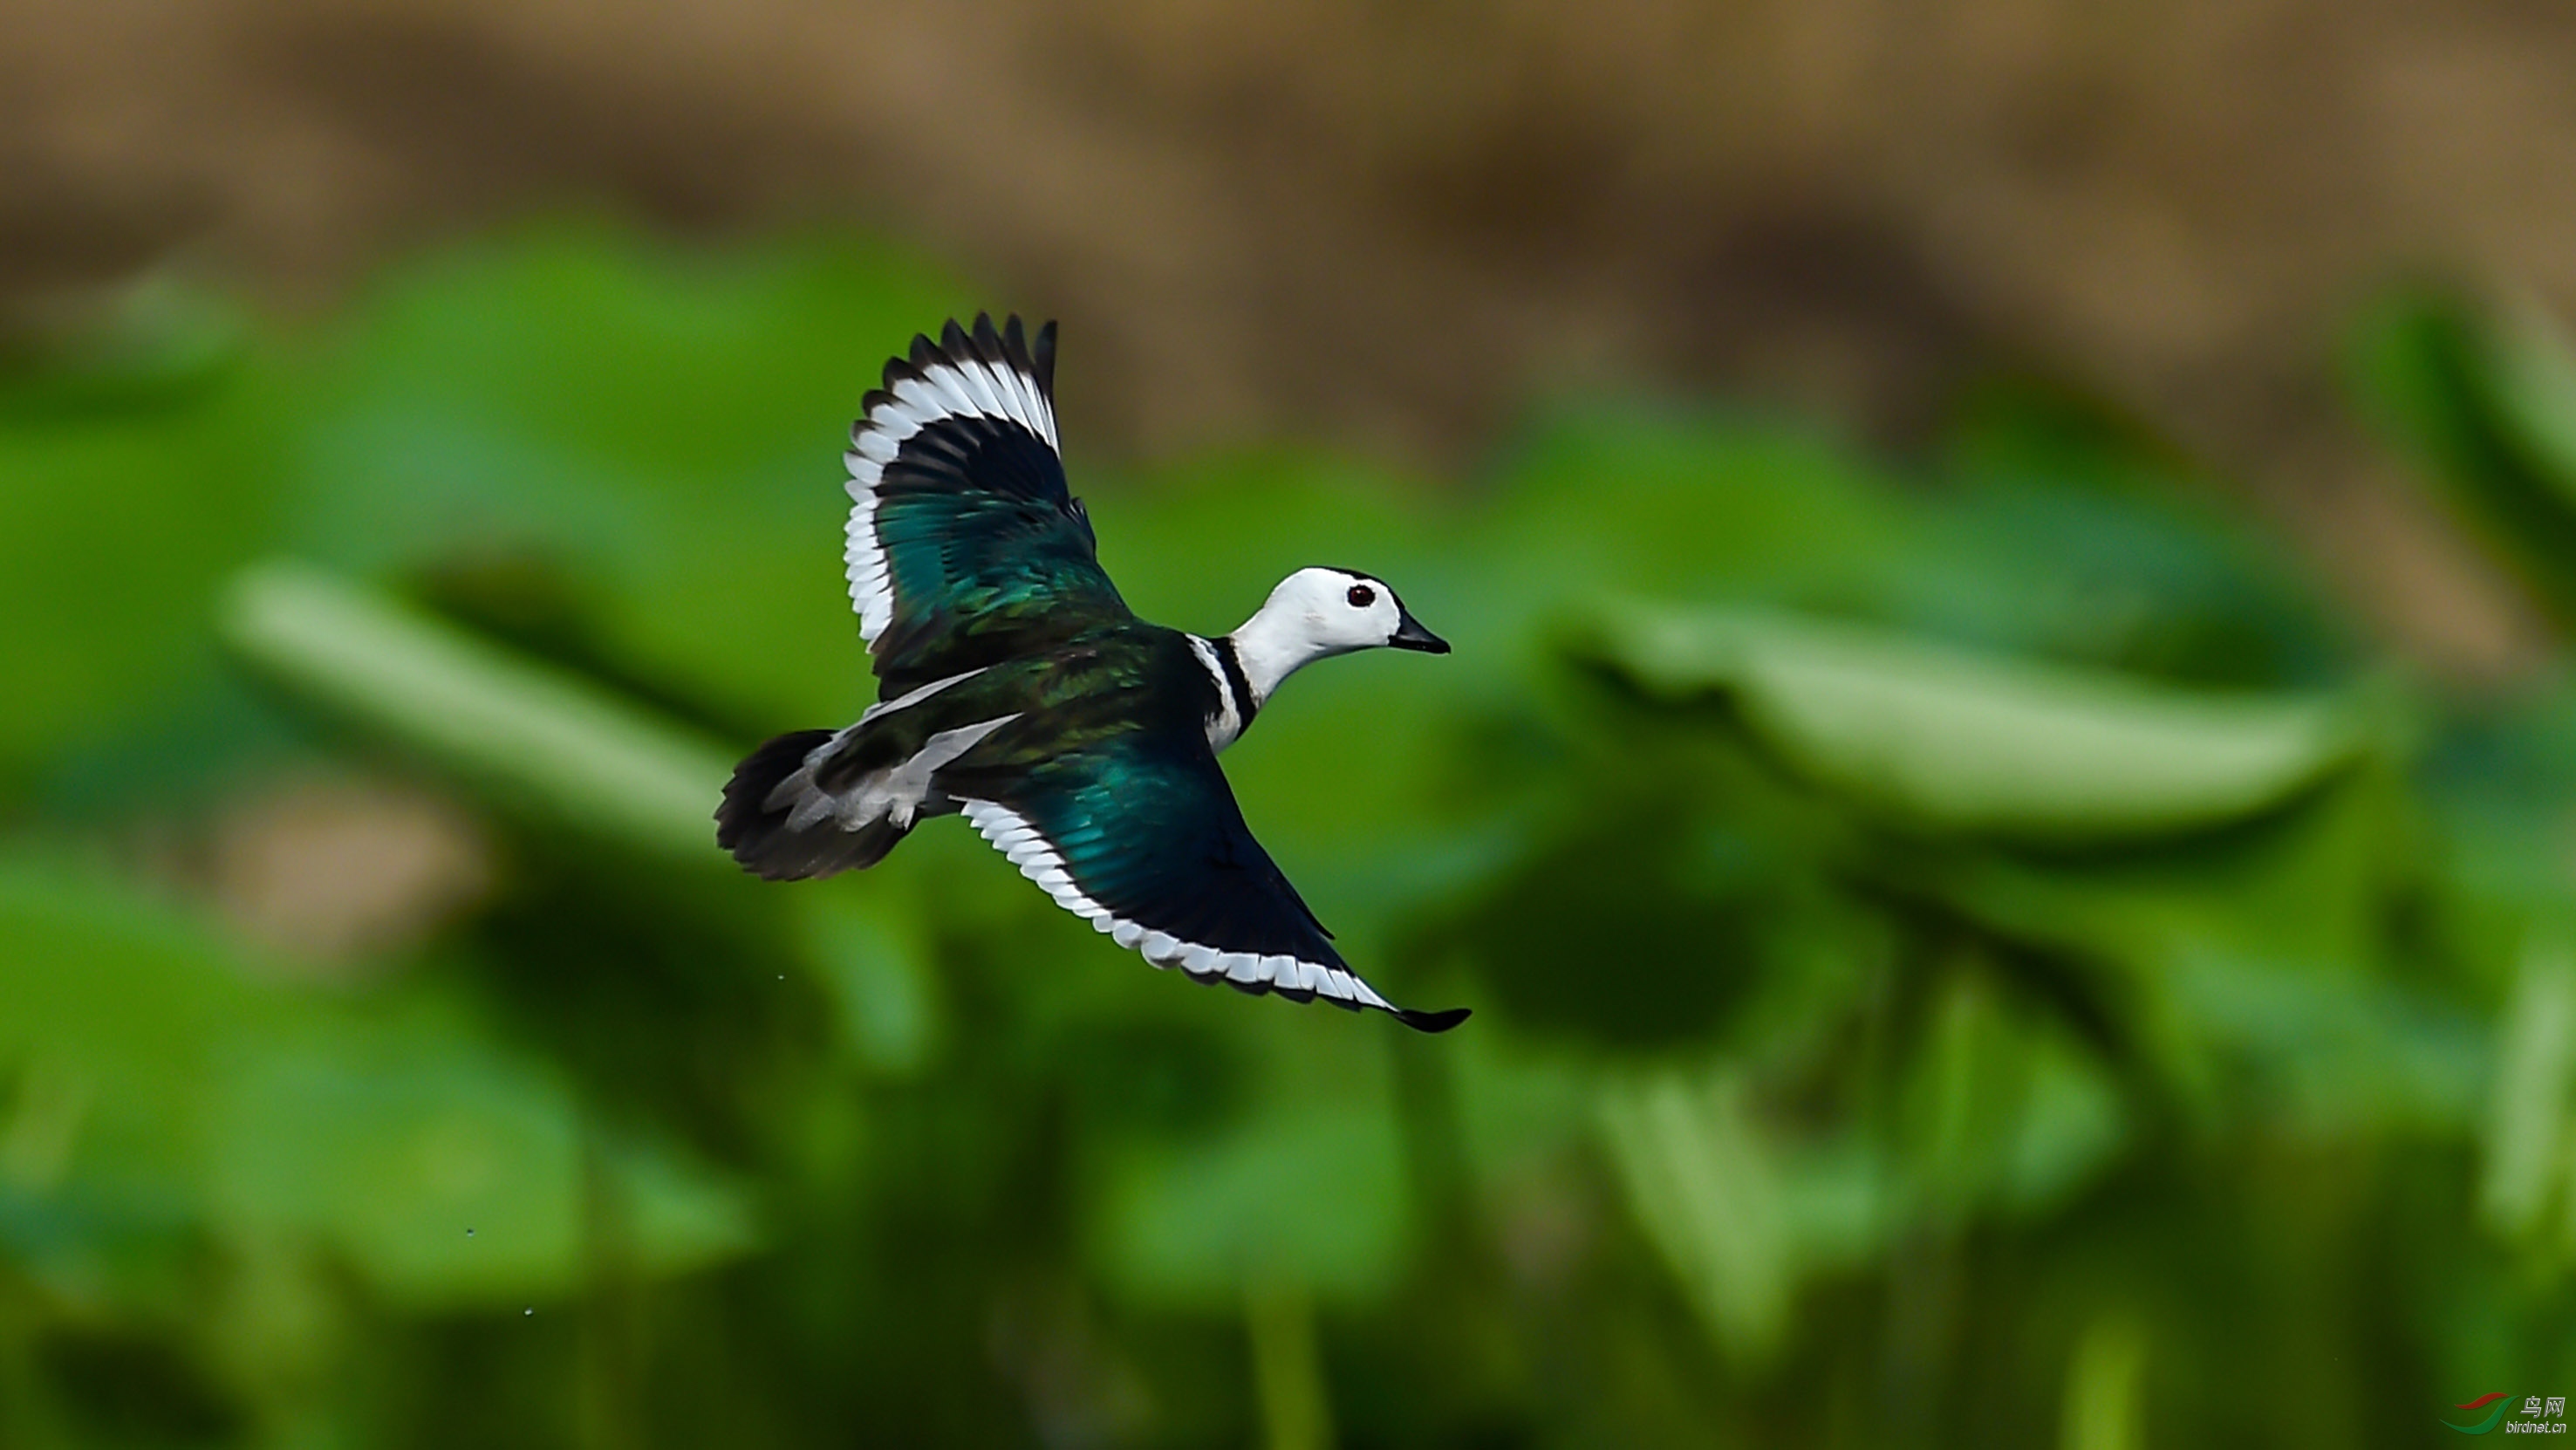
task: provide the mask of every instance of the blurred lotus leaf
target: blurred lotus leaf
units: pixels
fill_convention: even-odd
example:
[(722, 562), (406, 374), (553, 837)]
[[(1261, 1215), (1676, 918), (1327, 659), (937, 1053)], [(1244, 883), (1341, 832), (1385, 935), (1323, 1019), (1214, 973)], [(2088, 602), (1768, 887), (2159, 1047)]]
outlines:
[(1542, 834), (1529, 854), (1422, 933), (1411, 956), (1449, 947), (1464, 951), (1494, 994), (1493, 1005), (1533, 1033), (1580, 1035), (1630, 1048), (1704, 1041), (1722, 1027), (1748, 991), (1774, 969), (1778, 909), (1794, 866), (1767, 858), (1762, 839), (1727, 830), (1676, 806), (1669, 788), (1660, 797), (1586, 801), (1580, 823)]
[(952, 313), (973, 314), (973, 298), (912, 257), (846, 232), (820, 230), (735, 253), (693, 253), (598, 223), (551, 222), (444, 249), (388, 276), (320, 343), (292, 458), (288, 550), (362, 577), (398, 576), (527, 551), (559, 564), (583, 601), (593, 659), (728, 721), (856, 715), (863, 678), (843, 596), (838, 537), (847, 428), (887, 356)]
[(2125, 1137), (2124, 1109), (2098, 1059), (2059, 1026), (2006, 999), (1979, 974), (1960, 973), (1939, 984), (1923, 1040), (1898, 1097), (1906, 1186), (1924, 1210), (1951, 1222), (1988, 1207), (2031, 1213), (2060, 1202), (2109, 1161)]
[(857, 900), (844, 881), (839, 888), (810, 889), (794, 901), (798, 943), (832, 1005), (842, 1041), (866, 1066), (895, 1077), (920, 1072), (938, 1048), (944, 1026), (920, 913), (877, 893)]
[(2336, 701), (2236, 698), (2185, 692), (2101, 672), (2002, 659), (1845, 625), (1775, 614), (1637, 605), (1607, 610), (1583, 649), (1650, 694), (1667, 699), (1724, 698), (1756, 738), (1803, 778), (1919, 826), (2053, 843), (2121, 840), (2206, 829), (2277, 807), (2354, 759), (2370, 742)]
[(203, 620), (218, 582), (272, 529), (286, 432), (274, 365), (265, 355), (223, 349), (201, 357), (190, 354), (186, 387), (151, 387), (109, 406), (94, 398), (79, 407), (44, 402), (41, 378), (0, 377), (0, 660), (7, 661), (9, 708), (0, 711), (0, 791), (15, 790), (62, 751), (87, 746), (204, 689), (210, 674)]
[(2576, 1121), (2576, 949), (2563, 932), (2543, 928), (2526, 945), (2502, 1030), (2486, 1134), (2482, 1205), (2489, 1219), (2510, 1236), (2538, 1241), (2550, 1254), (2576, 1247)]
[(2393, 293), (2364, 315), (2350, 349), (2349, 368), (2363, 405), (2425, 463), (2468, 528), (2564, 623), (2576, 618), (2576, 478), (2576, 352), (2561, 326), (2534, 300), (2488, 305), (2452, 289), (2416, 288)]
[(1100, 1253), (1116, 1284), (1147, 1302), (1230, 1308), (1250, 1286), (1287, 1282), (1333, 1300), (1364, 1303), (1382, 1299), (1395, 1285), (1406, 1250), (1410, 1207), (1396, 1125), (1382, 1103), (1345, 1096), (1290, 1104), (1249, 1116), (1223, 1137), (1118, 1154), (1105, 1194)]
[[(158, 1223), (220, 1243), (301, 1244), (334, 1257), (390, 1301), (421, 1307), (484, 1305), (571, 1293), (585, 1282), (602, 1252), (586, 1223), (604, 1212), (620, 1225), (615, 1257), (643, 1273), (676, 1273), (745, 1252), (755, 1240), (741, 1193), (639, 1138), (615, 1148), (585, 1146), (598, 1133), (555, 1074), (490, 1042), (452, 1005), (422, 991), (340, 1000), (256, 978), (254, 963), (192, 921), (122, 886), (15, 857), (0, 863), (0, 1051), (0, 1079), (16, 1087), (0, 1148), (0, 1197), (38, 1203), (64, 1195), (123, 1207), (106, 1221)], [(78, 1298), (123, 1297), (120, 1283), (89, 1278), (83, 1267), (114, 1262), (73, 1237), (44, 1246), (31, 1267), (65, 1269), (56, 1289)]]
[(711, 848), (713, 804), (732, 764), (726, 752), (579, 678), (312, 570), (272, 563), (237, 579), (218, 618), (227, 642), (246, 659), (321, 705), (518, 804), (621, 841), (638, 850), (711, 869), (726, 864)]
[(1753, 1112), (1743, 1075), (1725, 1068), (1701, 1076), (1669, 1069), (1605, 1088), (1599, 1108), (1607, 1146), (1638, 1221), (1720, 1343), (1734, 1355), (1757, 1365), (1772, 1356), (1787, 1329), (1792, 1297), (1804, 1278), (1863, 1254), (1884, 1233), (1885, 1191), (1866, 1156), (1795, 1151), (1773, 1141)]

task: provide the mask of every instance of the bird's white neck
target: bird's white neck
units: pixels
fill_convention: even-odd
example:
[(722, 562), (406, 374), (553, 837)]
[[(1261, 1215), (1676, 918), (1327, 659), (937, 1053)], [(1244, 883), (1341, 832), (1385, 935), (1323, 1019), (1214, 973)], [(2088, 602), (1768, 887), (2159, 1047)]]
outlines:
[(1314, 625), (1301, 607), (1273, 598), (1230, 636), (1250, 687), (1256, 709), (1267, 701), (1282, 681), (1304, 665), (1347, 650), (1316, 641)]

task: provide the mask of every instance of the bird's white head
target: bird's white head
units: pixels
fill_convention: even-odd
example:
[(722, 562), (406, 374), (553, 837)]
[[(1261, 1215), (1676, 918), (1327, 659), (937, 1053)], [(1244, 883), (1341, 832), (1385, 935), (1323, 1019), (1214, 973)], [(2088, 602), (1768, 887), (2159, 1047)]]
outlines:
[(1390, 588), (1373, 576), (1343, 569), (1312, 566), (1293, 573), (1276, 586), (1262, 607), (1232, 636), (1257, 702), (1265, 699), (1288, 674), (1314, 660), (1370, 648), (1391, 647), (1446, 654), (1451, 646), (1413, 618)]

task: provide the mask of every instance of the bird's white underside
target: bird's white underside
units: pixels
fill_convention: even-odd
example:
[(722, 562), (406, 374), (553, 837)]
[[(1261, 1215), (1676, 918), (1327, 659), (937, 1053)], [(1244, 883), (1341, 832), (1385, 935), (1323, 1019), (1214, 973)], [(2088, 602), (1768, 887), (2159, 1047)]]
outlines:
[[(803, 765), (774, 788), (764, 808), (773, 809), (795, 802), (785, 824), (789, 831), (804, 831), (828, 818), (835, 818), (842, 830), (857, 831), (891, 815), (899, 827), (910, 828), (932, 791), (934, 774), (970, 750), (989, 735), (1021, 717), (1016, 713), (931, 734), (918, 752), (903, 762), (871, 773), (846, 792), (835, 796), (814, 788), (815, 772), (842, 738), (859, 728), (855, 725), (808, 754)], [(896, 708), (940, 687), (930, 686), (894, 703)]]
[(962, 811), (981, 835), (1064, 909), (1091, 922), (1096, 929), (1159, 968), (1178, 967), (1192, 975), (1299, 990), (1392, 1011), (1396, 1010), (1362, 980), (1349, 971), (1285, 955), (1230, 952), (1186, 940), (1119, 915), (1092, 899), (1074, 883), (1058, 851), (1031, 823), (1006, 807), (987, 801), (967, 800)]
[(852, 448), (844, 455), (850, 478), (845, 486), (854, 504), (846, 528), (845, 564), (851, 601), (861, 620), (863, 638), (871, 647), (890, 622), (894, 604), (885, 555), (876, 535), (873, 518), (877, 484), (904, 442), (943, 418), (977, 416), (1020, 423), (1054, 449), (1059, 447), (1052, 407), (1034, 378), (1014, 368), (971, 359), (954, 363), (942, 361), (923, 369), (921, 378), (903, 378), (853, 429)]

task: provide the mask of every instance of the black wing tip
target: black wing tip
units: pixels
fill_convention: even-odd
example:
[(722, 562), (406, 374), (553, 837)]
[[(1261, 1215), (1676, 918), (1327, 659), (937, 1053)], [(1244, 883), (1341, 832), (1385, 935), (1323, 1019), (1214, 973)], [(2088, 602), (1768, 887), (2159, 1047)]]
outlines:
[(868, 392), (861, 403), (862, 422), (905, 378), (919, 378), (923, 370), (943, 362), (956, 363), (970, 358), (1011, 367), (1035, 381), (1043, 397), (1052, 404), (1052, 381), (1057, 325), (1052, 319), (1039, 327), (1032, 341), (1019, 314), (1009, 313), (997, 328), (989, 311), (978, 311), (970, 327), (953, 317), (944, 322), (936, 339), (928, 332), (916, 333), (905, 353), (890, 358), (884, 368), (880, 387)]
[(1040, 327), (1030, 352), (1032, 377), (1048, 401), (1052, 404), (1052, 382), (1054, 370), (1058, 325), (1052, 318)]
[[(1299, 1005), (1321, 1002), (1355, 1013), (1363, 1012), (1373, 1005), (1353, 998), (1323, 994), (1311, 989), (1281, 987), (1265, 979), (1246, 981), (1222, 974), (1203, 974), (1183, 972), (1186, 979), (1202, 986), (1212, 987), (1222, 984), (1248, 996), (1273, 996)], [(1472, 1009), (1462, 1007), (1436, 1011), (1422, 1011), (1386, 1006), (1384, 1010), (1408, 1027), (1425, 1034), (1436, 1035), (1453, 1029), (1472, 1015)]]

